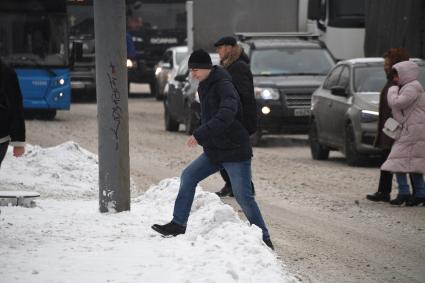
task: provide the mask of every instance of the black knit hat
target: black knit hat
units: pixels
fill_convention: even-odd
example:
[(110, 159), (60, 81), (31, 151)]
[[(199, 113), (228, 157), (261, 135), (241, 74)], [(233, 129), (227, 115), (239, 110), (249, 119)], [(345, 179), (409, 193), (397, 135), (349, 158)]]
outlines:
[(223, 45), (228, 45), (233, 46), (237, 43), (235, 38), (230, 36), (226, 36), (219, 39), (214, 45), (216, 47)]
[(191, 54), (189, 58), (188, 65), (189, 69), (211, 69), (212, 67), (212, 62), (210, 56), (207, 52), (202, 49), (197, 49), (199, 50), (196, 50)]

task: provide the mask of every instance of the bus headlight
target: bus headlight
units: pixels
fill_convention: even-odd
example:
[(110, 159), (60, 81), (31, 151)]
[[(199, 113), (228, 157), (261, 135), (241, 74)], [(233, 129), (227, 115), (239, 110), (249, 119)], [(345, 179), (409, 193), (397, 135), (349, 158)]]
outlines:
[(63, 94), (65, 93), (61, 92), (59, 93), (54, 97), (54, 101), (56, 102), (60, 100), (65, 95)]
[(63, 86), (65, 83), (65, 79), (63, 78), (58, 79), (56, 81), (56, 85)]

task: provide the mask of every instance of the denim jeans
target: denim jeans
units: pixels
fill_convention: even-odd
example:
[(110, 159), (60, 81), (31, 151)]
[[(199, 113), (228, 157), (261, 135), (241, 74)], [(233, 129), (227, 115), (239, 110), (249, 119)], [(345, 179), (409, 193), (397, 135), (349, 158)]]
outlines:
[(262, 229), (263, 236), (263, 240), (271, 238), (258, 206), (252, 193), (251, 182), (251, 159), (240, 162), (224, 162), (220, 164), (212, 163), (208, 157), (203, 153), (183, 170), (181, 177), (181, 181), (178, 195), (175, 202), (173, 217), (173, 222), (181, 225), (186, 226), (195, 194), (195, 190), (198, 183), (209, 176), (219, 171), (224, 168), (229, 175), (234, 195), (236, 200), (241, 207), (245, 215), (250, 223), (255, 225)]
[[(418, 173), (409, 173), (409, 174), (411, 178), (412, 184), (416, 191), (415, 194), (416, 197), (425, 197), (425, 184), (424, 179), (422, 174)], [(399, 188), (399, 194), (402, 195), (406, 195), (410, 194), (409, 184), (408, 183), (406, 173), (396, 173), (396, 176)]]

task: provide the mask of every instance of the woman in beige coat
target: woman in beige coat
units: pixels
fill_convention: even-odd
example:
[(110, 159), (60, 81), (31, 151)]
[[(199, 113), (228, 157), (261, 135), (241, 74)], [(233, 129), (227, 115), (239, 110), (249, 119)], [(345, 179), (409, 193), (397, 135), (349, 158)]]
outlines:
[[(400, 205), (404, 203), (411, 206), (423, 203), (425, 206), (425, 185), (423, 177), (425, 173), (425, 96), (423, 88), (417, 79), (420, 71), (418, 65), (410, 61), (405, 61), (393, 65), (394, 74), (394, 80), (397, 85), (390, 88), (388, 92), (388, 103), (392, 110), (393, 118), (403, 125), (400, 137), (396, 139), (386, 162), (382, 165), (381, 169), (396, 173), (399, 190), (398, 197), (389, 203), (396, 205)], [(407, 172), (411, 175), (413, 184), (416, 190), (415, 196), (411, 196), (406, 174)]]

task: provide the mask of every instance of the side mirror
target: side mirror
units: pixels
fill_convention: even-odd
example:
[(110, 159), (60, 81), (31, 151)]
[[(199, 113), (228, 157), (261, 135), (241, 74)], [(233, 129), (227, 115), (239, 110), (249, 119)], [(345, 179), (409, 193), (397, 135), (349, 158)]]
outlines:
[(331, 88), (331, 94), (336, 95), (334, 96), (347, 97), (348, 95), (345, 88), (340, 86), (336, 86)]
[(186, 81), (187, 76), (183, 74), (184, 75), (178, 75), (174, 77), (176, 78), (173, 78), (177, 81), (182, 82)]

